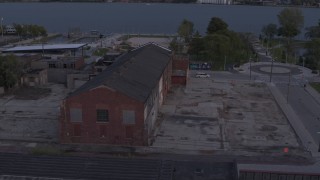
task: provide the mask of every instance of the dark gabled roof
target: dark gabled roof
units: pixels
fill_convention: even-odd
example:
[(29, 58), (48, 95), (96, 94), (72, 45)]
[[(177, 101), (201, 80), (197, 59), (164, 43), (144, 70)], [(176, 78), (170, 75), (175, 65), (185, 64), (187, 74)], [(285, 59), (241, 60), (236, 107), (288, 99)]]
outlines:
[(49, 44), (51, 45), (45, 44), (36, 45), (24, 46), (18, 46), (4, 50), (1, 51), (3, 52), (28, 52), (32, 51), (32, 52), (36, 51), (51, 50), (63, 50), (78, 49), (86, 45), (85, 43), (80, 43), (78, 44)]
[(138, 100), (142, 102), (145, 102), (152, 91), (157, 85), (162, 75), (170, 60), (171, 51), (167, 49), (152, 43), (150, 43), (138, 48), (133, 50), (121, 56), (109, 67), (96, 77), (90, 81), (86, 83), (70, 95), (69, 96), (74, 96), (100, 86), (105, 86), (118, 91), (128, 96)]

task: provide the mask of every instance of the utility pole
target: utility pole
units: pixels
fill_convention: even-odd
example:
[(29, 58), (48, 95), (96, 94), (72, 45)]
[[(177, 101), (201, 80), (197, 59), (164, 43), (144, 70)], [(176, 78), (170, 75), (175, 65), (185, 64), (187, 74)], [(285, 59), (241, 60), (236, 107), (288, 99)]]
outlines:
[(225, 54), (224, 67), (224, 72), (226, 69), (226, 56)]
[(1, 26), (2, 38), (3, 40), (3, 17), (1, 17)]
[(288, 51), (286, 49), (286, 65), (288, 62)]
[(44, 42), (42, 40), (42, 57), (44, 57)]
[[(320, 151), (320, 142), (319, 140), (318, 151), (319, 153)], [(320, 135), (320, 131), (318, 132), (316, 133)]]
[(288, 83), (287, 94), (287, 105), (289, 102), (288, 103), (289, 100), (289, 92), (291, 80), (291, 70), (290, 70)]
[(272, 76), (273, 64), (274, 59), (272, 57), (271, 61), (271, 65), (270, 74), (270, 84), (272, 80)]
[(251, 57), (249, 58), (250, 64), (250, 81), (251, 79)]

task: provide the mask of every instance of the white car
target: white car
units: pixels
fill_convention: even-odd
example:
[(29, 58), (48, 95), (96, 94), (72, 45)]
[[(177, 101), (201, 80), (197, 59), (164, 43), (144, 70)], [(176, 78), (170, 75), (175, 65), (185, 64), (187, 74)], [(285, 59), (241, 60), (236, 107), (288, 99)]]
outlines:
[(196, 74), (196, 78), (208, 78), (211, 76), (209, 74), (201, 72), (197, 72)]

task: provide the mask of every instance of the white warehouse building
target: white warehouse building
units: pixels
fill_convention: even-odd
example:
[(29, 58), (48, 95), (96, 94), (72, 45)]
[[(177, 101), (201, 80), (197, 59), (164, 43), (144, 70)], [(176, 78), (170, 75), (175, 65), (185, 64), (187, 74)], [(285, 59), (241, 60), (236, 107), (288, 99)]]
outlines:
[(232, 0), (198, 0), (198, 3), (205, 4), (232, 4)]

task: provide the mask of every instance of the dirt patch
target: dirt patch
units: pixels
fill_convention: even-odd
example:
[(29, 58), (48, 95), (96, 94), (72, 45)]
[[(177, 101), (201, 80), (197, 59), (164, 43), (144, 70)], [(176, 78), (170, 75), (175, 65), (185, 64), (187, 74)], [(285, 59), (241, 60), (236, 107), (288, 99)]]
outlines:
[(263, 125), (260, 130), (263, 131), (276, 131), (278, 128), (274, 126), (268, 125)]
[(35, 100), (43, 98), (51, 94), (51, 89), (49, 88), (45, 88), (27, 87), (23, 87), (13, 92), (13, 94), (15, 97), (15, 99), (28, 100)]

